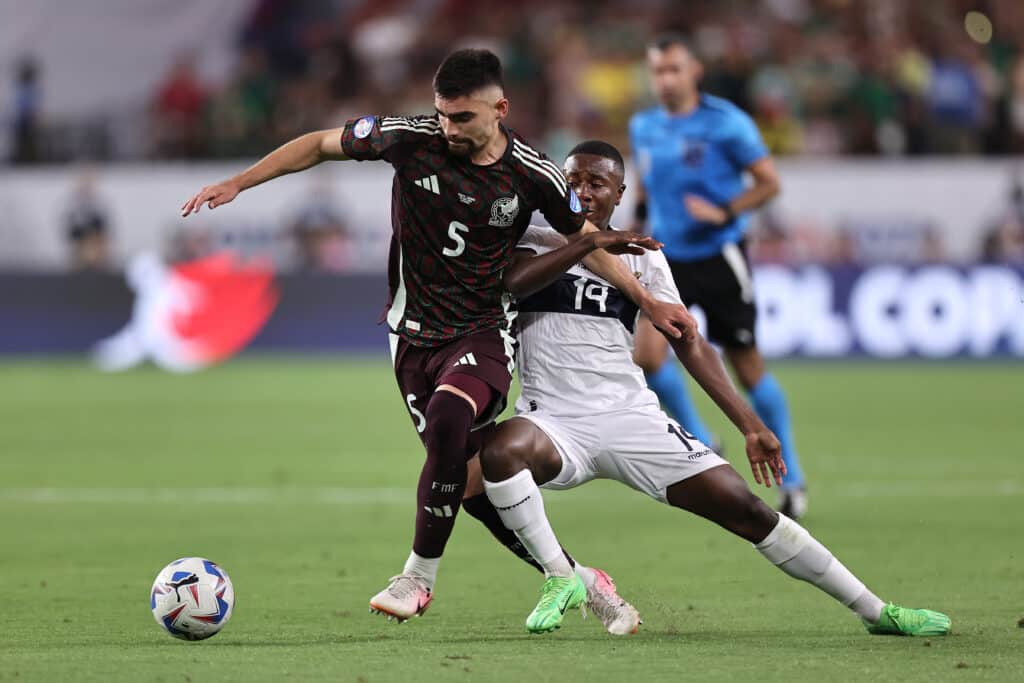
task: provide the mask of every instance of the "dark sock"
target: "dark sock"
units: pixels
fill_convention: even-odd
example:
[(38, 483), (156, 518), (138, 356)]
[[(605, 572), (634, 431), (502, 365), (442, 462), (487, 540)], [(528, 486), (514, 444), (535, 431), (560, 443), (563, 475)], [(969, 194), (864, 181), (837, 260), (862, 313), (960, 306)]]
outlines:
[[(484, 493), (462, 501), (462, 506), (466, 512), (482, 523), (498, 541), (526, 563), (543, 573), (543, 569), (530, 554), (518, 539), (514, 532), (505, 527), (493, 505)], [(563, 552), (570, 565), (575, 569), (576, 562), (569, 553), (563, 547)]]
[(466, 512), (482, 523), (498, 541), (525, 562), (543, 573), (543, 569), (530, 554), (518, 539), (514, 532), (505, 527), (496, 510), (484, 493), (462, 501), (462, 505)]
[(430, 398), (425, 415), (426, 426), (422, 437), (428, 454), (418, 483), (416, 525), (413, 549), (420, 557), (433, 558), (440, 557), (451, 534), (466, 485), (469, 436), (474, 417), (472, 408), (465, 399), (447, 391), (438, 391)]

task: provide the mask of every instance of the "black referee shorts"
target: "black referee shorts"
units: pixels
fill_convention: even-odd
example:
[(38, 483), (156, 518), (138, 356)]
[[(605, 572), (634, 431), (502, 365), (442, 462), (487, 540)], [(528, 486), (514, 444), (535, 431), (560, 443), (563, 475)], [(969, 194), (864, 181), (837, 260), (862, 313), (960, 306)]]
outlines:
[(683, 302), (688, 306), (699, 305), (706, 315), (709, 340), (725, 348), (750, 348), (755, 346), (755, 332), (756, 310), (751, 272), (745, 241), (725, 245), (720, 253), (710, 258), (692, 261), (669, 261), (672, 274)]

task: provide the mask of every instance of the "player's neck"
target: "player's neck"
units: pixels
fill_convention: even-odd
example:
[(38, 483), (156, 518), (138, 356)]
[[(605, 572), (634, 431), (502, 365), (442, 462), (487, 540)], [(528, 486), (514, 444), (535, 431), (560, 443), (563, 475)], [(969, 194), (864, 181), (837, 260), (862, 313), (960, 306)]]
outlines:
[(671, 106), (665, 104), (665, 110), (672, 116), (682, 116), (689, 115), (698, 108), (700, 101), (700, 95), (698, 91), (694, 92), (685, 96)]
[(469, 158), (474, 165), (485, 166), (495, 163), (502, 158), (509, 144), (509, 139), (503, 128), (499, 126), (497, 132), (488, 143)]

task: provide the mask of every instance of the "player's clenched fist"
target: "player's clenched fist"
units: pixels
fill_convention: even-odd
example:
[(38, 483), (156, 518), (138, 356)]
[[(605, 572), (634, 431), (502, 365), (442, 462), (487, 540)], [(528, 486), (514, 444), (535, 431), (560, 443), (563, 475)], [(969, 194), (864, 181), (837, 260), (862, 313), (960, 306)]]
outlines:
[(231, 202), (238, 194), (240, 189), (233, 181), (224, 181), (217, 184), (204, 187), (181, 207), (183, 217), (198, 212), (201, 206), (206, 203), (209, 209)]

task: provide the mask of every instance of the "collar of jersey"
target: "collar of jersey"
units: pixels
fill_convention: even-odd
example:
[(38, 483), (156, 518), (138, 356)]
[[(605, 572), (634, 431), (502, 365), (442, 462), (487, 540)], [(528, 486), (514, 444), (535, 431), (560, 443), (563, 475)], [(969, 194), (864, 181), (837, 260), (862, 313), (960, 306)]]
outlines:
[(507, 144), (502, 156), (494, 162), (484, 165), (475, 164), (470, 160), (467, 161), (471, 166), (484, 169), (493, 167), (502, 163), (511, 163), (511, 159), (514, 145), (513, 142), (513, 132), (503, 124), (499, 122), (499, 128), (506, 137)]

